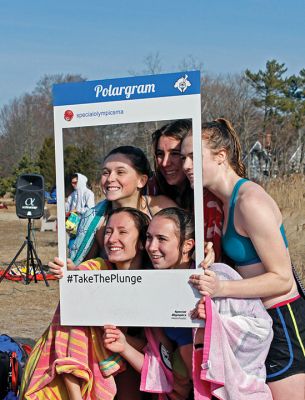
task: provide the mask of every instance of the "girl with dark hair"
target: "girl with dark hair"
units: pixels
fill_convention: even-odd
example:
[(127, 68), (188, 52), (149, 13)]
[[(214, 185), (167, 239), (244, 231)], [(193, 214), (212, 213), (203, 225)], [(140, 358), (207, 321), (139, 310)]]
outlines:
[(84, 214), (79, 225), (76, 239), (71, 249), (70, 256), (76, 266), (85, 259), (90, 259), (99, 256), (103, 248), (103, 230), (109, 211), (116, 208), (126, 206), (138, 209), (146, 214), (150, 217), (163, 208), (175, 205), (174, 201), (163, 195), (156, 196), (144, 195), (147, 182), (152, 173), (148, 160), (143, 151), (139, 148), (131, 146), (121, 146), (110, 151), (103, 160), (101, 184), (105, 199), (96, 206)]
[[(192, 131), (192, 125), (191, 120), (185, 119), (181, 119), (167, 124), (153, 133), (152, 138), (154, 157), (155, 174), (148, 184), (149, 193), (156, 194), (163, 194), (174, 200), (181, 208), (193, 211), (194, 205), (194, 200), (193, 191), (187, 178), (183, 170), (181, 156), (180, 152), (182, 140)], [(220, 260), (221, 251), (220, 241), (222, 225), (223, 215), (221, 202), (209, 191), (205, 189), (204, 194), (204, 215), (205, 219), (204, 230), (204, 234), (206, 242), (212, 242), (215, 253), (215, 257), (216, 261)]]
[[(191, 281), (204, 296), (221, 297), (254, 298), (260, 297), (273, 320), (274, 337), (266, 363), (268, 384), (275, 400), (285, 400), (290, 398), (301, 400), (305, 399), (305, 325), (303, 315), (305, 301), (298, 292), (292, 269), (281, 213), (275, 201), (257, 184), (245, 179), (245, 169), (242, 162), (240, 142), (236, 133), (229, 121), (220, 118), (202, 126), (202, 141), (204, 162), (203, 175), (203, 184), (224, 203), (224, 230), (222, 238), (222, 250), (235, 264), (236, 269), (244, 279), (237, 281), (221, 281), (213, 271), (206, 270), (206, 274), (192, 276)], [(193, 181), (192, 138), (189, 134), (182, 143), (183, 167), (192, 185)]]
[[(103, 347), (102, 334), (102, 329), (98, 327), (79, 327), (61, 326), (59, 322), (59, 311), (57, 311), (50, 326), (34, 348), (25, 369), (22, 386), (21, 399), (31, 399), (44, 398), (77, 400), (86, 399), (112, 400), (116, 394), (117, 400), (139, 400), (143, 398), (138, 389), (140, 384), (139, 375), (123, 361), (120, 356), (109, 352)], [(98, 258), (86, 261), (75, 267), (68, 266), (73, 270), (96, 270), (115, 269), (122, 270), (139, 269), (150, 265), (145, 250), (146, 231), (149, 223), (149, 217), (137, 209), (126, 207), (110, 210), (105, 228), (104, 248), (108, 259)], [(140, 329), (134, 328), (125, 331), (128, 341), (140, 351), (145, 343)], [(64, 264), (57, 259), (55, 263), (50, 263), (50, 270), (59, 278), (63, 276), (62, 268)]]
[(192, 210), (193, 208), (193, 197), (189, 182), (186, 178), (182, 168), (180, 157), (180, 144), (183, 139), (192, 128), (191, 120), (183, 119), (167, 124), (152, 133), (152, 140), (154, 159), (154, 165), (155, 173), (153, 182), (149, 182), (149, 189), (155, 194), (161, 193), (171, 198), (182, 208)]
[[(193, 217), (191, 213), (178, 208), (168, 208), (158, 212), (152, 219), (147, 230), (146, 249), (151, 261), (153, 268), (162, 270), (165, 269), (189, 269), (195, 267), (192, 257), (195, 244), (195, 229)], [(191, 380), (192, 376), (192, 362), (193, 340), (191, 328), (164, 328), (165, 335), (178, 347), (182, 359), (187, 369), (188, 375)]]

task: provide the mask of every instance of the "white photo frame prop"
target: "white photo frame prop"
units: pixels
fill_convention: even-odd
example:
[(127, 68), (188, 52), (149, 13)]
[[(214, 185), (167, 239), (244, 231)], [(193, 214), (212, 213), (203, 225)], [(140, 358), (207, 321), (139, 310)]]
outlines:
[[(53, 85), (53, 94), (55, 138), (58, 221), (58, 252), (61, 259), (66, 261), (65, 202), (63, 146), (63, 129), (68, 128), (122, 124), (152, 121), (162, 121), (191, 118), (193, 129), (193, 150), (194, 164), (195, 234), (197, 239), (196, 256), (197, 267), (204, 258), (203, 240), (204, 236), (201, 144), (201, 117), (200, 74), (198, 70), (185, 72), (74, 83)], [(199, 293), (188, 284), (188, 277), (192, 274), (193, 270), (167, 270), (163, 271), (149, 270), (125, 271), (69, 271), (65, 269), (63, 278), (60, 283), (61, 324), (66, 325), (101, 326), (111, 323), (120, 326), (147, 326), (192, 327), (201, 326), (203, 321), (191, 319), (189, 315), (200, 297)]]

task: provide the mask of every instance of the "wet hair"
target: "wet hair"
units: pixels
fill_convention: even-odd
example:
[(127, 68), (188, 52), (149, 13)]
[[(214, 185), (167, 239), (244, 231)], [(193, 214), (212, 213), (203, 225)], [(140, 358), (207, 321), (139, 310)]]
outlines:
[(246, 177), (246, 170), (243, 162), (242, 161), (242, 152), (240, 142), (238, 136), (233, 127), (231, 123), (227, 119), (219, 118), (211, 122), (204, 123), (202, 126), (202, 139), (206, 140), (211, 151), (216, 154), (220, 149), (225, 149), (227, 153), (228, 161), (233, 170), (241, 177)]
[(120, 146), (111, 150), (106, 156), (105, 155), (104, 162), (105, 162), (109, 156), (116, 154), (121, 154), (125, 156), (131, 161), (132, 165), (133, 168), (141, 175), (147, 175), (149, 179), (152, 175), (152, 172), (149, 161), (144, 153), (140, 148), (132, 146), (127, 145), (125, 146)]
[(180, 188), (168, 184), (166, 180), (159, 170), (157, 160), (157, 155), (159, 140), (162, 136), (166, 137), (170, 137), (175, 139), (181, 142), (191, 131), (192, 127), (192, 123), (190, 119), (180, 119), (166, 124), (152, 134), (152, 141), (154, 156), (154, 166), (157, 186), (158, 188), (158, 193), (163, 194), (178, 202), (180, 206), (186, 209), (192, 209), (193, 207), (192, 188), (191, 190), (190, 184), (187, 178), (185, 178), (185, 183), (186, 185), (182, 193)]
[[(161, 210), (154, 215), (153, 218), (158, 216), (166, 218), (174, 222), (178, 232), (179, 248), (180, 256), (182, 256), (182, 249), (184, 241), (190, 239), (195, 239), (195, 225), (193, 215), (191, 212), (182, 209), (177, 207), (170, 207)], [(193, 252), (194, 248), (190, 251), (190, 257)]]
[[(145, 248), (146, 238), (146, 234), (148, 226), (150, 222), (148, 215), (139, 210), (135, 208), (129, 207), (120, 207), (109, 211), (107, 215), (107, 222), (105, 228), (106, 229), (110, 219), (112, 215), (118, 214), (124, 212), (130, 215), (133, 220), (137, 230), (139, 234), (138, 240), (142, 245), (144, 250)], [(143, 264), (145, 268), (151, 265), (150, 260), (146, 252), (147, 251), (143, 251)]]

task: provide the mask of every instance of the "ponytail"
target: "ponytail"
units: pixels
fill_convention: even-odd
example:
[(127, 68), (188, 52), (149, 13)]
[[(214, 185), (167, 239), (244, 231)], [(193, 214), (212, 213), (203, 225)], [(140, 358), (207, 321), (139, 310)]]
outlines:
[(242, 152), (240, 142), (238, 136), (231, 123), (227, 120), (223, 118), (219, 118), (211, 122), (205, 123), (202, 126), (202, 138), (208, 142), (209, 147), (213, 152), (217, 152), (221, 149), (225, 149), (227, 151), (228, 161), (233, 170), (241, 177), (246, 177), (246, 171), (245, 166), (242, 160)]

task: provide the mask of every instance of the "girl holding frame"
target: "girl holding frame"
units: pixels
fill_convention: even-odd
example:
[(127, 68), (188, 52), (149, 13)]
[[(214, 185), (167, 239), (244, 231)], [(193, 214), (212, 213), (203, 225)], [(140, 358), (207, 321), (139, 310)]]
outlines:
[[(202, 363), (202, 344), (208, 348), (212, 347), (210, 336), (218, 336), (220, 332), (209, 332), (198, 328), (195, 340), (195, 351), (193, 345), (192, 328), (146, 328), (146, 334), (148, 341), (148, 347), (145, 355), (133, 347), (127, 340), (122, 330), (112, 325), (106, 325), (104, 335), (104, 346), (112, 351), (120, 353), (136, 370), (142, 374), (141, 389), (159, 393), (168, 393), (169, 398), (187, 399), (189, 395), (190, 381), (194, 381), (194, 387), (197, 398), (206, 390), (206, 386), (211, 387), (212, 378), (207, 378), (207, 386), (201, 370)], [(272, 337), (272, 323), (260, 300), (227, 299), (216, 299), (214, 308), (208, 314), (209, 324), (214, 312), (214, 318), (222, 319), (219, 315), (223, 312), (224, 316), (222, 323), (226, 332), (232, 330), (233, 334), (223, 334), (221, 342), (226, 344), (225, 352), (229, 353), (232, 357), (215, 360), (212, 353), (210, 357), (212, 366), (218, 363), (218, 371), (214, 366), (213, 376), (216, 383), (211, 393), (217, 396), (225, 394), (227, 399), (235, 399), (242, 395), (246, 395), (250, 399), (271, 399), (270, 391), (265, 383), (265, 372), (264, 363)], [(194, 249), (194, 225), (191, 215), (183, 210), (176, 208), (170, 208), (159, 211), (152, 219), (147, 230), (146, 250), (155, 269), (167, 269), (194, 268), (192, 253)], [(170, 393), (164, 382), (168, 377), (167, 371), (173, 358), (169, 356), (169, 361), (163, 361), (159, 354), (152, 354), (156, 361), (150, 362), (152, 349), (159, 349), (163, 346), (172, 353), (176, 347), (183, 361), (189, 381), (185, 380), (181, 383), (181, 375), (173, 368), (173, 383)], [(224, 279), (241, 279), (230, 267), (223, 264), (215, 264), (211, 268)], [(204, 298), (194, 312), (194, 316), (206, 317)], [(160, 385), (156, 381), (152, 387), (150, 380), (154, 373), (161, 376), (164, 372), (164, 379)], [(215, 377), (220, 376), (224, 369), (226, 374), (225, 383), (221, 386)], [(234, 343), (232, 349), (228, 343)], [(160, 369), (156, 369), (156, 364), (160, 365)], [(240, 332), (240, 337), (233, 337)], [(242, 340), (238, 347), (238, 340)], [(210, 350), (204, 350), (206, 354)]]
[[(138, 389), (139, 385), (139, 378), (122, 360), (119, 355), (107, 352), (102, 345), (102, 332), (100, 327), (68, 327), (59, 325), (59, 314), (57, 311), (51, 325), (43, 336), (36, 344), (30, 356), (24, 372), (20, 399), (48, 398), (78, 400), (94, 398), (102, 400), (113, 399), (116, 394), (118, 400), (139, 400), (143, 398)], [(133, 208), (126, 208), (110, 211), (105, 228), (104, 248), (107, 256), (107, 260), (100, 258), (85, 261), (78, 266), (68, 265), (70, 270), (97, 270), (114, 269), (123, 270), (143, 268), (148, 262), (144, 249), (149, 218), (146, 214)], [(138, 329), (133, 328), (130, 332), (126, 331), (127, 338), (134, 347), (140, 350), (146, 345)], [(63, 275), (62, 269), (63, 263), (57, 258), (55, 263), (49, 263), (51, 271), (59, 278)], [(115, 378), (113, 377), (119, 372), (124, 372)]]
[[(204, 275), (193, 275), (190, 280), (198, 289), (202, 295), (217, 297), (255, 298), (260, 297), (273, 320), (274, 337), (266, 363), (268, 384), (275, 400), (285, 400), (289, 398), (300, 400), (305, 399), (305, 327), (303, 315), (305, 300), (299, 295), (293, 273), (280, 210), (272, 198), (257, 184), (245, 179), (245, 169), (241, 160), (241, 147), (237, 135), (229, 121), (222, 119), (218, 119), (202, 126), (203, 178), (204, 186), (220, 199), (224, 206), (224, 228), (222, 240), (222, 248), (224, 253), (233, 260), (237, 270), (244, 279), (239, 281), (221, 281), (213, 271), (206, 270)], [(184, 140), (181, 149), (184, 170), (192, 186), (193, 181), (192, 137), (190, 133)]]

